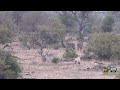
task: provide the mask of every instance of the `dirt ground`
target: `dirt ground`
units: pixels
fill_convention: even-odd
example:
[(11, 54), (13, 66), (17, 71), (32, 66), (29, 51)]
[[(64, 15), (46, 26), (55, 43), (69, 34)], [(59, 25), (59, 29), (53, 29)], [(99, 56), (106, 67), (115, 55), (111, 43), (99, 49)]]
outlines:
[[(50, 62), (43, 63), (40, 56), (39, 55), (36, 50), (32, 50), (31, 48), (31, 50), (23, 49), (20, 44), (21, 43), (15, 42), (10, 45), (15, 48), (13, 48), (14, 54), (15, 55), (21, 59), (18, 61), (22, 68), (22, 72), (21, 74), (23, 78), (30, 79), (114, 79), (115, 77), (115, 75), (103, 75), (102, 70), (85, 70), (88, 68), (92, 68), (96, 66), (97, 66), (97, 64), (95, 60), (85, 61), (82, 60), (80, 65), (78, 66), (75, 65), (74, 62), (61, 62), (58, 64), (54, 64)], [(50, 50), (50, 53), (52, 53), (58, 56), (59, 57), (61, 57), (63, 55), (64, 51), (62, 49), (60, 50)], [(106, 65), (113, 63), (114, 62), (100, 61)], [(118, 69), (120, 66), (118, 65), (117, 65)]]

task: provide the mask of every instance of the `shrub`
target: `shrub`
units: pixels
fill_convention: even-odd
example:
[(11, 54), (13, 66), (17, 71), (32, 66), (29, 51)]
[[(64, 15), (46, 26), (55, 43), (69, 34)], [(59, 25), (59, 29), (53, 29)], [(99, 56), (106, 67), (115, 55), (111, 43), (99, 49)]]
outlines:
[(68, 59), (73, 58), (77, 58), (78, 56), (75, 52), (74, 50), (66, 50), (66, 51), (63, 56), (64, 58)]
[[(24, 34), (20, 36), (19, 39), (19, 40), (23, 46), (24, 47), (29, 49), (30, 51), (30, 48), (34, 46), (32, 42), (31, 44), (32, 40), (30, 35), (24, 35)], [(35, 41), (36, 41), (36, 40), (35, 39)]]
[(84, 52), (84, 56), (83, 54), (82, 59), (90, 59), (94, 58), (94, 53), (87, 50), (88, 51)]
[(56, 57), (55, 56), (52, 60), (52, 63), (56, 63), (57, 64), (58, 63), (60, 59)]
[(2, 25), (0, 25), (0, 43), (3, 44), (10, 43), (13, 39), (14, 36), (13, 32), (9, 30), (10, 29)]
[(101, 26), (103, 32), (112, 32), (113, 31), (114, 19), (112, 15), (107, 15), (104, 19), (102, 24), (102, 28)]
[(20, 43), (21, 42), (23, 46), (27, 46), (27, 42), (29, 41), (29, 36), (27, 35), (20, 35), (19, 38)]
[(54, 44), (54, 49), (57, 50), (59, 49), (59, 45), (58, 44)]
[(17, 79), (19, 76), (19, 72), (20, 74), (21, 70), (16, 60), (17, 60), (17, 57), (16, 57), (12, 55), (8, 52), (0, 50), (0, 79)]
[(120, 37), (119, 37), (114, 33), (96, 33), (92, 35), (90, 41), (89, 40), (89, 44), (88, 48), (92, 50), (98, 58), (103, 59), (110, 59), (112, 57), (120, 59)]

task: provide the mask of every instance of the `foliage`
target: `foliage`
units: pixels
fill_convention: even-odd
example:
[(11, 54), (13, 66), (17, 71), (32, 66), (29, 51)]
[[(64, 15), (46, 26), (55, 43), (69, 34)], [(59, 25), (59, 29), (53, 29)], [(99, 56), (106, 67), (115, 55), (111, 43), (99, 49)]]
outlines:
[(35, 27), (38, 25), (43, 25), (48, 21), (48, 17), (50, 17), (44, 12), (46, 11), (27, 11), (22, 15), (21, 20), (20, 24), (19, 22), (20, 28), (20, 30), (27, 33), (35, 32), (37, 28)]
[(10, 31), (12, 31), (16, 32), (18, 29), (17, 25), (14, 23), (13, 14), (12, 16), (12, 11), (0, 11), (0, 25), (4, 25), (9, 28)]
[(94, 58), (94, 53), (88, 50), (82, 54), (85, 54), (80, 58), (85, 59), (90, 59)]
[(0, 25), (0, 44), (4, 44), (9, 43), (13, 40), (14, 33), (13, 35), (12, 31), (9, 30), (9, 28), (4, 26), (5, 25)]
[(56, 63), (56, 64), (61, 60), (59, 58), (55, 57), (52, 59), (52, 63)]
[(27, 46), (27, 42), (29, 42), (30, 36), (28, 35), (22, 34), (24, 35), (20, 35), (19, 37), (19, 41), (23, 44), (22, 45), (26, 47)]
[(105, 32), (112, 32), (113, 30), (114, 19), (113, 19), (112, 15), (108, 15), (104, 18), (102, 26), (102, 31)]
[(17, 79), (19, 76), (19, 72), (20, 74), (21, 70), (17, 62), (17, 59), (19, 59), (8, 52), (1, 50), (0, 51), (0, 79)]
[(77, 58), (78, 56), (75, 52), (74, 50), (66, 50), (66, 51), (63, 56), (64, 58), (68, 59), (73, 58)]
[(103, 59), (110, 59), (111, 57), (118, 58), (119, 60), (120, 54), (120, 37), (118, 36), (114, 33), (94, 33), (91, 37), (90, 41), (89, 42), (89, 49), (91, 49), (95, 54), (98, 58)]
[(64, 11), (62, 11), (59, 16), (59, 17), (63, 23), (65, 25), (67, 26), (65, 27), (73, 27), (75, 23), (75, 20), (73, 16), (70, 12)]
[(25, 12), (26, 11), (13, 11), (12, 13), (13, 19), (15, 24), (18, 25), (22, 22), (22, 17)]
[(102, 28), (103, 20), (105, 18), (103, 18), (99, 16), (96, 17), (95, 16), (90, 30), (92, 32), (90, 33), (98, 32), (102, 32), (101, 26)]
[(37, 28), (38, 31), (37, 31), (39, 34), (41, 39), (45, 41), (46, 41), (47, 44), (51, 44), (58, 43), (64, 40), (65, 34), (65, 28), (63, 24), (61, 22), (57, 17), (51, 17), (47, 20), (50, 20), (45, 24), (47, 25), (38, 25)]

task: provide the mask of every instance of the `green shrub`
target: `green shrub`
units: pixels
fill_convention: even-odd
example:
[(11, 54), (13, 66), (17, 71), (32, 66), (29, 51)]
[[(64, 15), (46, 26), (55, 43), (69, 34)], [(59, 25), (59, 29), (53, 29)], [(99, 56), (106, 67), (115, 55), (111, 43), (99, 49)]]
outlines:
[(92, 50), (98, 58), (103, 59), (110, 59), (112, 57), (120, 59), (120, 37), (118, 36), (114, 33), (96, 33), (92, 35), (90, 41), (89, 40), (89, 44), (88, 48)]
[(27, 42), (29, 41), (29, 36), (27, 35), (20, 35), (19, 38), (20, 43), (21, 42), (23, 46), (27, 46)]
[(73, 58), (77, 58), (78, 56), (75, 52), (74, 50), (66, 50), (66, 51), (63, 56), (64, 58), (68, 59)]
[(17, 60), (18, 58), (12, 55), (8, 52), (0, 50), (0, 79), (17, 79), (19, 76), (19, 72), (20, 74), (21, 70), (17, 62)]
[(0, 25), (0, 43), (3, 44), (10, 43), (13, 39), (14, 35), (12, 31), (9, 30), (9, 28), (5, 27), (2, 25)]
[(56, 63), (56, 64), (61, 60), (59, 58), (55, 57), (52, 59), (52, 63)]
[(84, 52), (84, 55), (80, 58), (85, 59), (90, 59), (94, 58), (94, 53), (87, 50), (88, 51)]
[(103, 32), (112, 32), (113, 30), (114, 20), (113, 16), (109, 14), (109, 15), (106, 16), (103, 21), (102, 26), (101, 28)]

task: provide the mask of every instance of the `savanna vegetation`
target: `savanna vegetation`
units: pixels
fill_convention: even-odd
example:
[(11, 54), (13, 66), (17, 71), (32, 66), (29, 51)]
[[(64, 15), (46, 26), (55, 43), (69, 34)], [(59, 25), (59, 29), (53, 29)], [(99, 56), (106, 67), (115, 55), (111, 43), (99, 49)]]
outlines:
[[(118, 11), (5, 11), (0, 11), (0, 79), (15, 79), (19, 78), (22, 71), (21, 66), (18, 62), (19, 59), (20, 61), (20, 56), (19, 58), (12, 52), (8, 50), (8, 47), (11, 47), (12, 43), (16, 42), (20, 42), (20, 44), (24, 50), (36, 50), (40, 57), (42, 62), (45, 63), (49, 61), (56, 64), (65, 60), (69, 61), (73, 60), (81, 55), (80, 53), (82, 52), (82, 56), (81, 59), (83, 60), (90, 59), (90, 60), (94, 59), (97, 61), (111, 61), (120, 60), (120, 24), (120, 16), (119, 18), (120, 12)], [(64, 53), (59, 57), (58, 58), (59, 53), (56, 53), (52, 55), (51, 50), (62, 50), (60, 51)], [(84, 43), (87, 43), (86, 47), (84, 49)]]

